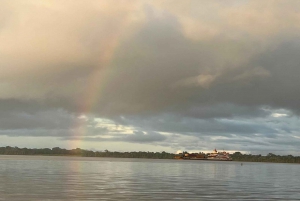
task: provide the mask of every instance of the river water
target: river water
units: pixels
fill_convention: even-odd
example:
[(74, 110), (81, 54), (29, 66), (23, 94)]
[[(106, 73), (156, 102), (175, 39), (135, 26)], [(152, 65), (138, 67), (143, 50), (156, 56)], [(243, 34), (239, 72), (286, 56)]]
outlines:
[(30, 156), (0, 156), (0, 200), (124, 200), (221, 200), (300, 200), (300, 166), (296, 164), (254, 163), (242, 162), (233, 162), (170, 160), (142, 159), (93, 158), (82, 157)]

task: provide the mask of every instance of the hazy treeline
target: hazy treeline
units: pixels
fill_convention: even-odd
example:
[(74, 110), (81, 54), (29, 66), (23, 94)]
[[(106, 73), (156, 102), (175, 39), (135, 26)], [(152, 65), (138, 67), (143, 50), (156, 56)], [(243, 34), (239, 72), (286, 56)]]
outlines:
[(288, 163), (300, 163), (300, 156), (285, 155), (285, 156), (276, 155), (272, 153), (269, 153), (269, 154), (265, 156), (260, 155), (243, 154), (239, 152), (235, 152), (234, 154), (231, 154), (232, 159), (235, 161), (239, 161), (258, 162), (269, 162)]
[[(0, 155), (47, 155), (68, 156), (72, 156), (95, 157), (105, 157), (128, 158), (141, 158), (164, 159), (174, 159), (175, 154), (164, 152), (166, 151), (160, 152), (141, 152), (143, 151), (135, 152), (112, 152), (107, 150), (103, 151), (91, 151), (78, 148), (69, 150), (57, 147), (51, 148), (53, 149), (47, 148), (37, 149), (23, 148), (13, 147), (8, 146), (4, 147), (0, 147)], [(270, 153), (265, 156), (259, 155), (243, 154), (239, 152), (234, 152), (236, 153), (230, 155), (234, 161), (262, 162), (267, 162), (290, 163), (300, 163), (300, 156), (295, 156), (289, 155), (283, 156), (277, 155)], [(187, 151), (183, 153), (188, 153)]]
[(47, 148), (38, 149), (22, 148), (6, 146), (7, 147), (0, 147), (0, 154), (3, 155), (60, 155), (73, 156), (94, 157), (106, 157), (127, 158), (142, 158), (163, 159), (173, 159), (175, 155), (175, 154), (168, 153), (163, 151), (164, 152), (111, 152), (107, 150), (103, 151), (91, 151), (78, 148), (70, 150), (64, 149), (57, 147), (51, 149)]

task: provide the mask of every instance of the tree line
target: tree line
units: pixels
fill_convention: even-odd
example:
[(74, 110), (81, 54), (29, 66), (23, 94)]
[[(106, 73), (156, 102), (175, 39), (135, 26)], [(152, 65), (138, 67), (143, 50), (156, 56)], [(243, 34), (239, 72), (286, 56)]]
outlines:
[[(35, 148), (31, 149), (32, 148), (22, 148), (6, 146), (7, 147), (0, 147), (0, 155), (41, 155), (64, 156), (71, 156), (94, 157), (104, 157), (127, 158), (139, 158), (162, 159), (174, 159), (175, 154), (171, 153), (168, 153), (164, 151), (160, 152), (147, 152), (143, 151), (135, 152), (120, 152), (104, 150), (105, 151), (94, 151), (86, 150), (78, 148), (69, 150), (57, 147), (51, 148), (53, 149), (47, 148), (43, 148), (39, 149)], [(264, 156), (261, 155), (243, 154), (240, 152), (236, 152), (230, 155), (233, 161), (258, 162), (267, 162), (290, 163), (300, 163), (300, 156), (284, 155), (286, 156), (276, 155), (270, 152), (268, 155)], [(188, 153), (187, 151), (183, 153)]]
[(175, 155), (175, 154), (164, 152), (166, 151), (158, 152), (147, 152), (143, 151), (135, 152), (118, 152), (114, 151), (112, 152), (107, 150), (101, 151), (94, 151), (86, 150), (78, 148), (69, 150), (57, 147), (51, 148), (53, 149), (47, 148), (43, 148), (39, 149), (33, 148), (34, 149), (28, 148), (22, 148), (6, 146), (7, 147), (0, 147), (0, 155), (42, 155), (63, 156), (72, 156), (93, 157), (106, 157), (127, 158), (141, 158), (162, 159), (173, 159)]
[(266, 156), (262, 156), (261, 154), (257, 155), (247, 154), (243, 154), (239, 152), (235, 152), (234, 154), (231, 154), (233, 161), (237, 161), (256, 162), (268, 162), (287, 163), (300, 163), (300, 156), (286, 155), (282, 156), (280, 155), (276, 155), (272, 153), (267, 154)]

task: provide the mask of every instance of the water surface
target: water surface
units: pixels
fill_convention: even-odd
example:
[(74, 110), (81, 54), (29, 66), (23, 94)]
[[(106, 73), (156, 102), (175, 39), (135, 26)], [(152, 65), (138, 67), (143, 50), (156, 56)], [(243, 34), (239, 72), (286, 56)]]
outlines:
[(171, 160), (103, 158), (40, 156), (0, 156), (0, 200), (300, 200), (300, 166), (296, 164), (262, 163), (252, 163), (230, 162)]

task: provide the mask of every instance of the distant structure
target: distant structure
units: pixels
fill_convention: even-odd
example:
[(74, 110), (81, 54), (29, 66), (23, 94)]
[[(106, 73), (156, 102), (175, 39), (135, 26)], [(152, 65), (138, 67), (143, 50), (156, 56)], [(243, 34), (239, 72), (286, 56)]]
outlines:
[(176, 154), (174, 158), (176, 159), (191, 160), (208, 160), (225, 161), (232, 161), (232, 159), (229, 154), (229, 153), (224, 151), (222, 152), (218, 152), (215, 148), (212, 153), (206, 154), (202, 152), (196, 153), (191, 153), (185, 152)]
[(224, 152), (218, 152), (215, 148), (212, 153), (210, 153), (207, 157), (208, 160), (212, 160), (225, 161), (232, 161), (232, 158), (230, 156), (228, 152), (222, 151)]
[(201, 152), (197, 153), (193, 153), (183, 152), (184, 153), (179, 153), (175, 155), (175, 159), (193, 160), (206, 160), (206, 154)]

